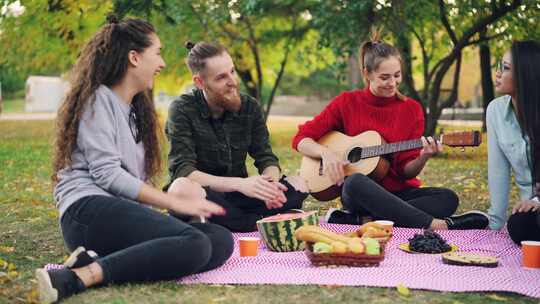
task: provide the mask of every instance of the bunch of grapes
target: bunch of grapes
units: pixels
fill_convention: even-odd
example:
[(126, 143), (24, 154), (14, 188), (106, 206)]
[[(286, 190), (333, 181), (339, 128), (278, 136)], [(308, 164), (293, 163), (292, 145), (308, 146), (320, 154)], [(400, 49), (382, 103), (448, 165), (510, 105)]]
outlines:
[(409, 246), (410, 250), (423, 253), (441, 253), (446, 252), (451, 250), (451, 248), (443, 238), (437, 233), (432, 230), (424, 230), (423, 234), (415, 234), (409, 241)]

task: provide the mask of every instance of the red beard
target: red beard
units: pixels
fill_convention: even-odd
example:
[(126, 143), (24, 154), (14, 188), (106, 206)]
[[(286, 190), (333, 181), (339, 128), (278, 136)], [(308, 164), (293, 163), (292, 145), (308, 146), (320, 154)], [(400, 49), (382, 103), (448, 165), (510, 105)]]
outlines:
[(229, 111), (236, 112), (240, 110), (241, 104), (241, 100), (238, 88), (235, 88), (224, 93), (217, 92), (209, 88), (207, 88), (208, 97), (212, 103), (224, 109)]
[(237, 88), (236, 88), (229, 92), (222, 95), (222, 101), (221, 103), (223, 107), (224, 108), (230, 111), (236, 112), (240, 110), (241, 102), (241, 100), (239, 92)]

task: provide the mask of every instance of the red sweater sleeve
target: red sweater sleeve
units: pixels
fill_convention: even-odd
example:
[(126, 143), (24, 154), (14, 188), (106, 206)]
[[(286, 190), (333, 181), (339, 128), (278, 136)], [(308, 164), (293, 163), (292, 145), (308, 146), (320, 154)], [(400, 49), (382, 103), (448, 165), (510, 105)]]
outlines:
[(327, 133), (334, 130), (338, 131), (342, 130), (343, 119), (341, 109), (343, 104), (347, 99), (347, 93), (342, 93), (336, 97), (327, 105), (323, 111), (312, 119), (298, 126), (298, 131), (293, 139), (292, 144), (293, 149), (297, 149), (299, 142), (305, 138), (310, 138), (316, 141), (318, 140)]
[[(421, 105), (416, 101), (412, 99), (408, 99), (407, 102), (410, 108), (411, 116), (415, 117), (411, 120), (411, 124), (409, 127), (410, 133), (405, 140), (416, 139), (420, 138), (424, 132), (424, 117)], [(420, 154), (421, 149), (416, 149), (414, 150), (405, 151), (394, 154), (394, 161), (392, 165), (397, 173), (400, 175), (403, 175), (404, 167), (411, 161), (417, 158)]]

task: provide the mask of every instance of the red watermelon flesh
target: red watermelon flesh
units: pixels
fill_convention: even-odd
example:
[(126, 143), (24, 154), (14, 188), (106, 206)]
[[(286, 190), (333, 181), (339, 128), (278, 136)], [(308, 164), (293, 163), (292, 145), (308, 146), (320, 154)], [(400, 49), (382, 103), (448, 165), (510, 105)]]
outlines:
[(313, 212), (301, 213), (289, 213), (279, 214), (267, 217), (260, 220), (262, 222), (272, 222), (286, 220), (294, 219), (298, 218), (302, 218), (315, 212), (316, 211), (311, 211)]

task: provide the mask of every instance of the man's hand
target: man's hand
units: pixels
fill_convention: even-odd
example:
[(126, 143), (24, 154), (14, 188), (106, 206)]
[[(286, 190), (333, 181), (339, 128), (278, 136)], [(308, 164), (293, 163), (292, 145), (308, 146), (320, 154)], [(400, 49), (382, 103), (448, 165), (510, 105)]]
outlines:
[(282, 200), (286, 200), (283, 192), (276, 183), (271, 181), (271, 178), (267, 176), (262, 175), (260, 176), (253, 176), (242, 179), (238, 191), (242, 193), (247, 196), (251, 197), (256, 198), (263, 201), (270, 201), (275, 200), (276, 197), (281, 197)]
[(284, 193), (287, 191), (287, 187), (281, 183), (277, 181), (271, 181), (271, 183), (275, 185), (278, 189), (278, 195), (273, 198), (273, 199), (265, 201), (265, 203), (268, 209), (270, 209), (281, 208), (286, 201), (286, 197)]
[(525, 201), (520, 201), (516, 203), (513, 209), (512, 214), (519, 213), (525, 213), (531, 211), (535, 211), (539, 210), (540, 206), (540, 203), (532, 200), (523, 200)]

